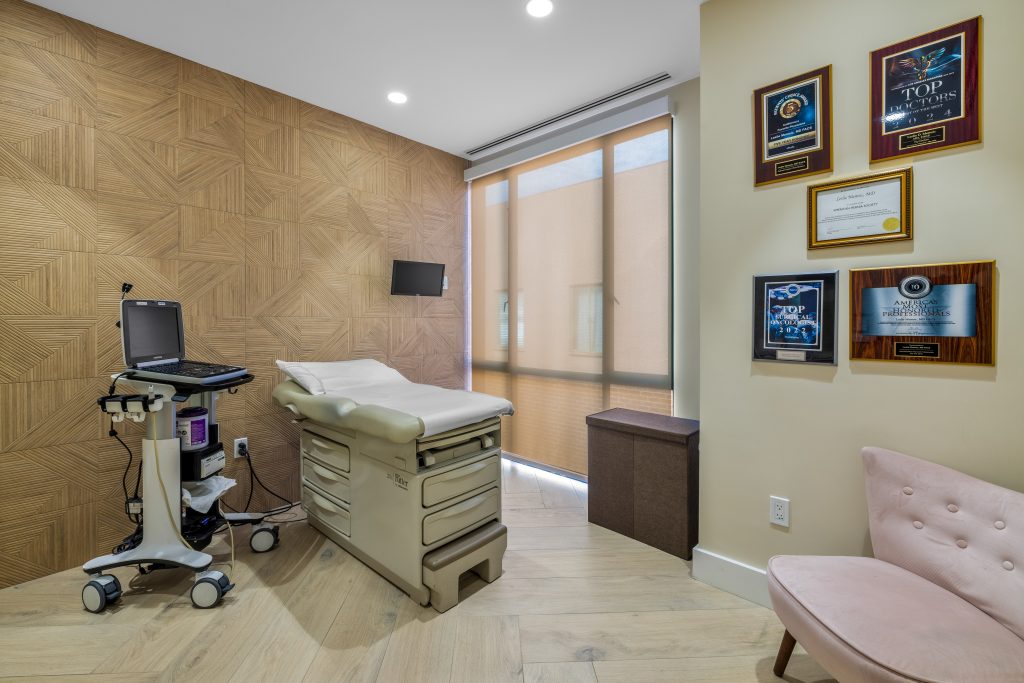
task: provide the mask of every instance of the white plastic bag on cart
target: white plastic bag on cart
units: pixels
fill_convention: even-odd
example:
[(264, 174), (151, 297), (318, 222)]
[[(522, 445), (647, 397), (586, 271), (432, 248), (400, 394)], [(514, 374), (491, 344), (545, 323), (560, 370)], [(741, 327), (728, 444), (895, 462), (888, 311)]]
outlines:
[(236, 480), (218, 475), (199, 481), (182, 483), (182, 495), (184, 503), (192, 509), (204, 514), (208, 513), (220, 497), (231, 488), (236, 485)]

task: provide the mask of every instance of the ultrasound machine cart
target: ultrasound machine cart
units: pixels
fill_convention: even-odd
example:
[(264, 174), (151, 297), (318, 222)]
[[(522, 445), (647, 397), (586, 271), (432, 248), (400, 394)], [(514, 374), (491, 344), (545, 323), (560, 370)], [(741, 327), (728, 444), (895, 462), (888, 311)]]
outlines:
[[(114, 376), (115, 380), (131, 387), (134, 394), (104, 397), (99, 400), (100, 406), (116, 423), (128, 418), (137, 422), (146, 421), (146, 434), (142, 441), (142, 470), (144, 497), (142, 523), (143, 533), (140, 545), (128, 550), (95, 558), (83, 565), (83, 569), (90, 577), (82, 592), (83, 605), (91, 612), (100, 612), (122, 596), (118, 578), (102, 572), (116, 567), (148, 564), (188, 568), (197, 573), (190, 595), (193, 603), (198, 608), (214, 607), (233, 585), (223, 572), (208, 569), (213, 561), (212, 555), (192, 549), (182, 538), (180, 441), (176, 433), (176, 403), (197, 400), (209, 412), (210, 453), (221, 447), (215, 409), (219, 394), (252, 381), (255, 377), (249, 374), (212, 384), (199, 384), (133, 379), (131, 371)], [(229, 513), (224, 516), (228, 523), (249, 523), (255, 527), (249, 545), (257, 552), (269, 550), (277, 543), (277, 527), (265, 524), (261, 513)]]

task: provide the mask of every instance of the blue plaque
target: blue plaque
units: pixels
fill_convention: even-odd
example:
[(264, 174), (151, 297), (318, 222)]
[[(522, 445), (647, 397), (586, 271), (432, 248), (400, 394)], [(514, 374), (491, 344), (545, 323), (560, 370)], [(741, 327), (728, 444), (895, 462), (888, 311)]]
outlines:
[[(977, 334), (976, 306), (977, 296), (976, 284), (927, 285), (928, 291), (922, 296), (923, 286), (918, 283), (904, 281), (900, 287), (867, 288), (862, 291), (862, 318), (859, 333), (864, 336), (973, 337)], [(921, 291), (914, 291), (914, 286), (922, 287)]]
[(763, 141), (762, 160), (767, 161), (785, 157), (795, 154), (813, 151), (821, 148), (819, 98), (820, 78), (814, 78), (763, 95)]

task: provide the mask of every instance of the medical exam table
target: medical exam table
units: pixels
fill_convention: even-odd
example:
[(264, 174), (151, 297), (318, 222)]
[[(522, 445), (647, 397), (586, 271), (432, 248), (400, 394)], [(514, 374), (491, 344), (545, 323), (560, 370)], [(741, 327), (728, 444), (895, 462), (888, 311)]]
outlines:
[[(280, 383), (273, 392), (274, 401), (296, 414), (300, 429), (302, 499), (310, 524), (425, 606), (431, 604), (442, 612), (457, 604), (459, 574), (471, 569), (489, 583), (501, 576), (501, 561), (507, 544), (505, 527), (501, 523), (501, 414), (512, 414), (512, 404), (495, 397), (414, 384), (382, 365), (392, 375), (368, 390), (365, 385), (337, 388), (325, 393), (312, 393), (292, 379)], [(414, 396), (412, 403), (398, 402), (405, 410), (388, 407), (388, 397)], [(454, 426), (461, 416), (469, 421)]]

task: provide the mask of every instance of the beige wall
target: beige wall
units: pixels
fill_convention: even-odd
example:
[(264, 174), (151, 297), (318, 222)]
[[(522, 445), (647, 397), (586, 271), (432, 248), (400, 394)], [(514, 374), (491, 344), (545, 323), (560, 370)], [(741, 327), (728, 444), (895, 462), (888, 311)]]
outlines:
[(668, 93), (673, 112), (673, 325), (673, 415), (691, 419), (699, 419), (700, 346), (699, 295), (700, 276), (699, 241), (700, 221), (699, 208), (700, 172), (700, 79), (694, 79), (677, 86)]
[[(700, 294), (701, 548), (760, 568), (775, 553), (869, 553), (859, 448), (871, 444), (905, 451), (1023, 491), (1021, 393), (1024, 388), (1024, 308), (1016, 297), (1024, 288), (1024, 246), (1020, 202), (1024, 171), (1024, 97), (1020, 75), (1024, 2), (1004, 0), (824, 1), (711, 0), (701, 8)], [(909, 243), (823, 250), (810, 255), (806, 249), (805, 179), (754, 189), (752, 175), (751, 92), (759, 86), (833, 63), (835, 171), (812, 182), (913, 163), (915, 178), (915, 239)], [(997, 363), (994, 368), (849, 361), (848, 276), (849, 268), (997, 258)], [(977, 15), (983, 15), (984, 144), (868, 166), (868, 54), (870, 50)], [(751, 277), (755, 274), (828, 268), (840, 268), (838, 367), (820, 367), (750, 362)], [(772, 528), (767, 521), (770, 493), (791, 498), (791, 529)]]

